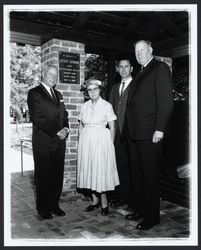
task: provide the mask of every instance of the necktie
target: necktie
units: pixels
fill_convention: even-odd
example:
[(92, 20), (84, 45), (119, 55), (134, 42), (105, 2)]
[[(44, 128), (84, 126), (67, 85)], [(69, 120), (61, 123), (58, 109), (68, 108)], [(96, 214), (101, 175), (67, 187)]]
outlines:
[(56, 100), (57, 102), (57, 99), (54, 91), (51, 87), (50, 91), (52, 96), (55, 102)]
[(125, 82), (122, 82), (122, 83), (120, 94), (120, 98), (123, 94), (125, 86)]
[(145, 68), (143, 65), (140, 70), (141, 74), (144, 70)]

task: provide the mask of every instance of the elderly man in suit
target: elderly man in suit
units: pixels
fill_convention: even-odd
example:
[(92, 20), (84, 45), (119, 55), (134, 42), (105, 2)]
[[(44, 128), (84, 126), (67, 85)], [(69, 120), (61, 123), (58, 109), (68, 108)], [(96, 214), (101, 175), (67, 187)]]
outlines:
[(58, 69), (53, 65), (49, 65), (42, 69), (42, 81), (39, 86), (31, 89), (28, 93), (28, 101), (27, 99), (30, 114), (30, 118), (33, 124), (32, 142), (33, 148), (33, 153), (35, 169), (36, 200), (36, 208), (41, 219), (52, 219), (52, 214), (59, 216), (64, 216), (65, 212), (59, 207), (59, 201), (62, 190), (64, 169), (65, 145), (65, 140), (67, 137), (69, 131), (68, 118), (68, 114), (65, 109), (63, 98), (60, 92), (55, 89), (58, 77)]
[(135, 53), (137, 61), (141, 66), (141, 68), (134, 80), (134, 84), (131, 85), (129, 92), (125, 119), (127, 136), (128, 148), (130, 158), (130, 166), (132, 181), (132, 188), (136, 204), (136, 210), (131, 214), (126, 215), (126, 219), (131, 220), (136, 220), (143, 218), (141, 222), (137, 224), (137, 229), (142, 230), (146, 230), (151, 228), (160, 222), (160, 212), (159, 183), (160, 162), (162, 150), (163, 139), (166, 134), (173, 108), (173, 97), (171, 73), (167, 64), (155, 60), (152, 55), (153, 49), (150, 41), (141, 40), (135, 43)]
[(118, 63), (117, 70), (121, 78), (120, 82), (113, 85), (109, 98), (109, 101), (112, 105), (117, 118), (115, 125), (115, 138), (114, 142), (116, 154), (117, 168), (120, 181), (120, 185), (116, 187), (114, 194), (116, 197), (116, 202), (115, 199), (110, 204), (116, 206), (128, 203), (131, 207), (130, 200), (130, 182), (129, 165), (127, 147), (125, 138), (122, 137), (122, 132), (124, 124), (124, 119), (129, 89), (132, 84), (134, 84), (131, 74), (133, 70), (130, 59), (126, 58), (121, 58)]

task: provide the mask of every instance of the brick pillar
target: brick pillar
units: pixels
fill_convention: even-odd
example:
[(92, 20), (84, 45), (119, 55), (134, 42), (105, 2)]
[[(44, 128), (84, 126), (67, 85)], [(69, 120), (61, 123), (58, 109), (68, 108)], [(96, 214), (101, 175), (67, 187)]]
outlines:
[(51, 64), (55, 65), (59, 68), (59, 51), (68, 52), (73, 53), (80, 54), (80, 82), (76, 84), (70, 83), (61, 83), (63, 82), (58, 83), (56, 88), (61, 92), (64, 98), (64, 102), (67, 110), (69, 114), (70, 130), (69, 138), (66, 142), (65, 168), (64, 173), (64, 182), (63, 191), (68, 193), (71, 192), (75, 193), (76, 189), (76, 179), (77, 157), (78, 135), (78, 119), (77, 119), (80, 109), (80, 107), (84, 100), (81, 92), (80, 91), (80, 86), (84, 81), (85, 52), (85, 45), (80, 43), (65, 40), (53, 39), (42, 45), (41, 50), (42, 55), (41, 58), (42, 66), (44, 65)]

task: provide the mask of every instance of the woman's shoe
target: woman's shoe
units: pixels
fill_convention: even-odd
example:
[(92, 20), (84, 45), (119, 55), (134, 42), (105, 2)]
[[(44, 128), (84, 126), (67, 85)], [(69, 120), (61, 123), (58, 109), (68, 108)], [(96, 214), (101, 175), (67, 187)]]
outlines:
[(98, 203), (94, 205), (90, 205), (87, 207), (85, 207), (87, 208), (83, 211), (88, 212), (92, 211), (100, 207), (100, 202), (98, 202)]
[(108, 215), (109, 211), (109, 207), (108, 206), (104, 208), (101, 207), (101, 214), (104, 216)]

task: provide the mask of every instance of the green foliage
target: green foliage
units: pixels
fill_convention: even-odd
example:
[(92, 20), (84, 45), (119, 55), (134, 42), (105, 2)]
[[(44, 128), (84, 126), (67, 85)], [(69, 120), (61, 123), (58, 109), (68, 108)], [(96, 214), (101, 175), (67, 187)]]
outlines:
[(108, 80), (108, 62), (104, 60), (102, 56), (93, 54), (88, 54), (87, 57), (85, 64), (85, 78), (86, 80), (90, 78), (93, 78), (102, 81), (103, 85), (106, 86), (107, 86)]
[[(105, 99), (108, 86), (108, 62), (104, 60), (103, 56), (94, 54), (87, 54), (87, 58), (85, 62), (85, 80), (87, 80), (90, 78), (96, 79), (101, 81), (103, 85), (105, 91), (102, 92), (101, 96)], [(84, 96), (87, 98), (88, 100), (88, 96)], [(81, 85), (81, 89), (82, 91), (82, 87)]]
[(11, 58), (10, 63), (11, 86), (10, 97), (11, 108), (18, 122), (22, 120), (23, 111), (27, 111), (27, 94), (29, 89), (37, 85), (40, 79), (41, 75), (41, 51), (40, 47), (36, 47), (28, 45), (20, 46), (15, 43), (10, 43), (10, 54)]
[(188, 100), (189, 98), (189, 58), (188, 56), (184, 56), (184, 57), (177, 58), (173, 60), (173, 66), (172, 64), (173, 71), (173, 75), (174, 93), (174, 99), (177, 100), (181, 101)]

